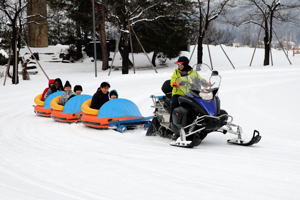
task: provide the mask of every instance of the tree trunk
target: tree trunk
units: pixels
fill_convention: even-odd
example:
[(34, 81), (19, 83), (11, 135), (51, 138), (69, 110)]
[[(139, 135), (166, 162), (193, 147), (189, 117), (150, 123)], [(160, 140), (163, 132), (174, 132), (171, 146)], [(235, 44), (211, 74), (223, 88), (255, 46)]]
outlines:
[(129, 63), (130, 65), (129, 58), (130, 49), (129, 42), (129, 37), (128, 33), (123, 32), (122, 31), (119, 45), (119, 49), (122, 59), (122, 74), (128, 74), (129, 72)]
[(77, 23), (76, 26), (76, 33), (77, 37), (76, 42), (76, 60), (78, 60), (82, 58), (83, 57), (82, 52), (82, 41), (81, 37), (82, 39), (81, 29), (79, 25)]
[(264, 66), (266, 66), (270, 64), (270, 46), (271, 48), (270, 44), (271, 46), (269, 39), (269, 33), (268, 22), (266, 18), (265, 25), (265, 30), (264, 45), (265, 52), (264, 59)]
[(17, 47), (18, 35), (18, 31), (16, 27), (16, 23), (13, 23), (12, 26), (13, 26), (12, 35), (12, 43), (11, 41), (12, 49), (12, 55), (13, 71), (12, 84), (17, 84), (19, 83), (18, 70), (18, 52)]
[(198, 38), (198, 44), (197, 51), (198, 49), (197, 56), (197, 64), (202, 64), (203, 62), (203, 38), (204, 37), (200, 36)]
[(106, 10), (105, 5), (101, 4), (98, 4), (99, 18), (99, 37), (101, 47), (102, 57), (102, 70), (107, 70), (109, 66), (109, 54), (107, 46), (106, 37), (105, 26)]
[(157, 67), (156, 66), (156, 59), (158, 52), (154, 51), (152, 57), (152, 62), (153, 66)]
[(269, 61), (270, 63), (270, 45), (269, 44), (265, 44), (265, 49), (264, 62), (264, 66), (266, 66), (270, 64)]
[(28, 45), (31, 47), (47, 47), (48, 45), (48, 32), (47, 11), (47, 4), (46, 0), (30, 0), (28, 1), (27, 12), (27, 16), (33, 16), (28, 18), (27, 21), (30, 22), (28, 26)]
[(22, 68), (22, 79), (25, 80), (30, 80), (29, 74), (27, 70), (27, 61), (21, 60)]

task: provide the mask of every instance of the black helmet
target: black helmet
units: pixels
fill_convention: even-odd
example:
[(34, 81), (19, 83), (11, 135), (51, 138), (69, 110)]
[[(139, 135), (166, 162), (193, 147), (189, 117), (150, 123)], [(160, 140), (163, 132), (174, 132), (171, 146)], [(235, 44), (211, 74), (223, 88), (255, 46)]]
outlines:
[(181, 56), (181, 58), (180, 56), (175, 64), (179, 64), (188, 65), (189, 63), (189, 59), (185, 56)]

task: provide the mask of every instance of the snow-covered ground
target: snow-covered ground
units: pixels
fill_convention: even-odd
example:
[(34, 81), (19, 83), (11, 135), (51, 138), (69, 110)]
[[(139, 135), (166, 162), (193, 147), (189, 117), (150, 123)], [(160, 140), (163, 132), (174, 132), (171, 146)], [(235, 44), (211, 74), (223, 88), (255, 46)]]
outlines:
[[(184, 199), (197, 200), (202, 199), (229, 200), (233, 199), (290, 200), (300, 200), (300, 107), (300, 56), (290, 57), (294, 65), (289, 65), (282, 51), (274, 51), (274, 67), (261, 67), (263, 51), (259, 48), (252, 68), (248, 67), (253, 49), (225, 47), (237, 69), (233, 70), (219, 47), (211, 46), (214, 68), (219, 71), (223, 79), (220, 94), (222, 107), (234, 117), (234, 122), (243, 126), (244, 136), (250, 136), (255, 128), (262, 134), (262, 141), (253, 147), (246, 147), (227, 145), (226, 140), (234, 136), (217, 133), (209, 135), (198, 147), (191, 149), (171, 147), (168, 139), (157, 137), (146, 137), (143, 129), (120, 133), (110, 130), (98, 130), (85, 127), (81, 124), (65, 124), (55, 122), (51, 119), (38, 117), (33, 113), (33, 98), (47, 86), (47, 80), (40, 71), (38, 75), (32, 75), (30, 81), (23, 81), (18, 85), (8, 84), (3, 88), (3, 77), (0, 82), (0, 200), (102, 200), (123, 200)], [(49, 62), (52, 55), (41, 54), (41, 63), (50, 77), (70, 81), (72, 85), (81, 84), (86, 94), (93, 94), (103, 80), (111, 84), (111, 89), (117, 89), (121, 97), (130, 99), (136, 103), (144, 116), (152, 115), (151, 100), (149, 96), (153, 94), (161, 94), (160, 88), (163, 81), (169, 78), (176, 66), (169, 60), (169, 67), (158, 69), (159, 73), (155, 74), (151, 69), (139, 69), (136, 74), (122, 75), (120, 71), (113, 71), (110, 77), (106, 72), (99, 71), (96, 79), (94, 75), (94, 64), (87, 59), (83, 63), (67, 64)], [(149, 65), (142, 53), (136, 56), (137, 66)], [(53, 52), (57, 54), (62, 46), (36, 50), (46, 53)], [(208, 57), (204, 58), (205, 63), (209, 63)], [(121, 63), (119, 57), (116, 63)], [(185, 56), (190, 52), (184, 52)], [(195, 57), (191, 63), (195, 63)]]

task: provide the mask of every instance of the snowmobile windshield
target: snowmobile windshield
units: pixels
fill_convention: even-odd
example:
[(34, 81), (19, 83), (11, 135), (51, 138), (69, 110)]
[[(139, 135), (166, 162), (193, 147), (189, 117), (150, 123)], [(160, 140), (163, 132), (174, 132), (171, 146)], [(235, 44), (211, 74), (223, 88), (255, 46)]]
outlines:
[(213, 91), (216, 91), (219, 87), (220, 83), (220, 79), (217, 77), (210, 75), (210, 77), (206, 78), (204, 78), (198, 74), (195, 74), (191, 73), (193, 74), (187, 76), (183, 76), (177, 79), (177, 81), (179, 84), (179, 89), (182, 90), (185, 95), (199, 97), (203, 98), (205, 100), (209, 100), (213, 98)]

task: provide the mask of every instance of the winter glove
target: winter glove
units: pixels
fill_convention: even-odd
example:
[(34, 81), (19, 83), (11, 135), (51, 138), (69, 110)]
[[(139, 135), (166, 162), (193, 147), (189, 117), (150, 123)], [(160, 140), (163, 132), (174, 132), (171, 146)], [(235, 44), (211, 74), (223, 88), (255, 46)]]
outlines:
[(172, 85), (172, 87), (179, 88), (180, 87), (180, 83), (178, 82), (174, 82)]

